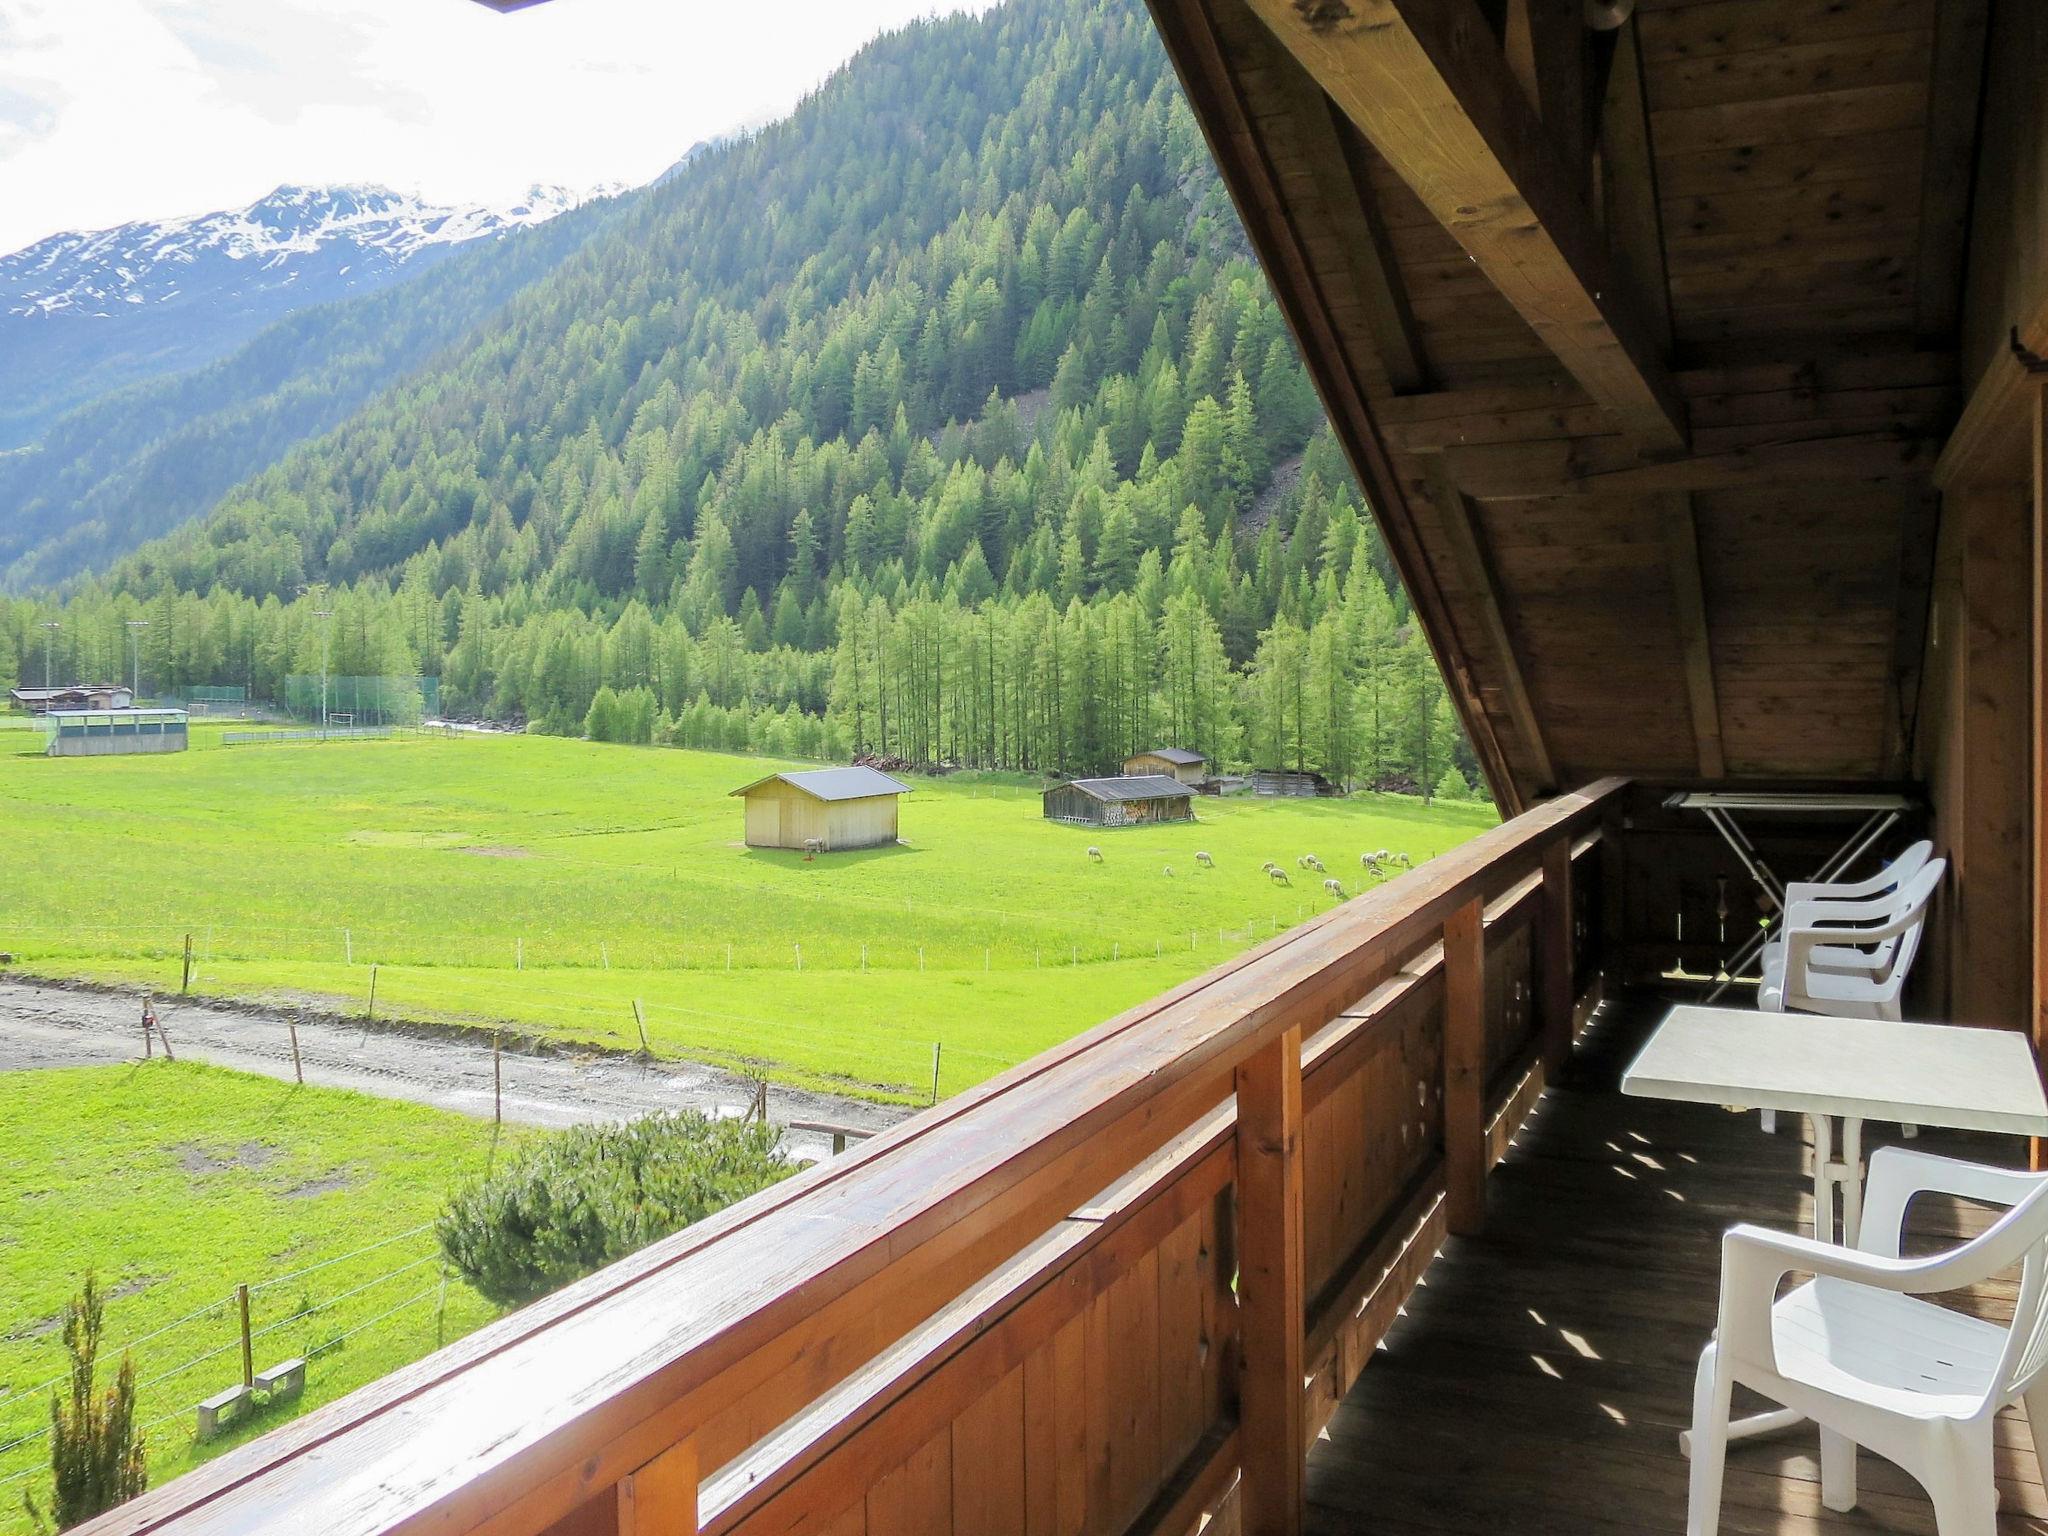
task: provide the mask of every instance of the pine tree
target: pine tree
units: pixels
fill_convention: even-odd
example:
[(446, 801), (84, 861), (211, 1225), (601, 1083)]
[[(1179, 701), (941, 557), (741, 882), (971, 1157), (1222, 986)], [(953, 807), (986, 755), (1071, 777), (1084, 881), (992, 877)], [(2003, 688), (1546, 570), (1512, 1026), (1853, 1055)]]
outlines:
[[(112, 1386), (101, 1394), (96, 1377), (104, 1320), (104, 1301), (92, 1272), (87, 1273), (80, 1293), (66, 1307), (61, 1337), (70, 1360), (68, 1394), (51, 1396), (50, 1456), (54, 1487), (47, 1519), (61, 1531), (137, 1497), (147, 1486), (146, 1450), (142, 1432), (134, 1423), (135, 1385), (133, 1362), (124, 1352)], [(27, 1508), (33, 1524), (45, 1526), (45, 1514), (30, 1500)]]

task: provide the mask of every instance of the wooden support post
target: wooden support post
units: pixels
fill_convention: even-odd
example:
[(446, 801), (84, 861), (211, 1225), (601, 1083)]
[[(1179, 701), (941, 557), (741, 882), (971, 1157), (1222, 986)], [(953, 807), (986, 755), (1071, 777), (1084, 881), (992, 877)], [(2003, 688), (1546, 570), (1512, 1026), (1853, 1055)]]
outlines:
[(193, 948), (192, 935), (188, 932), (184, 935), (183, 954), (183, 961), (180, 993), (188, 993), (192, 970)]
[(375, 1006), (378, 970), (377, 964), (373, 962), (370, 969), (367, 1009), (367, 1021), (374, 1022), (375, 1017)]
[(493, 1036), (494, 1108), (494, 1125), (502, 1124), (502, 1089), (501, 1038), (499, 1033), (494, 1031)]
[(636, 997), (633, 1001), (632, 1006), (643, 1054), (651, 1056), (651, 1047), (645, 1025), (642, 1001)]
[(1574, 913), (1570, 838), (1561, 838), (1545, 851), (1542, 867), (1542, 918), (1539, 935), (1542, 948), (1539, 969), (1540, 1022), (1544, 1044), (1544, 1059), (1552, 1074), (1570, 1057), (1573, 1043), (1572, 1019), (1575, 1000)]
[(1444, 1167), (1447, 1227), (1452, 1233), (1471, 1234), (1480, 1231), (1484, 1219), (1486, 1162), (1483, 902), (1476, 897), (1446, 918), (1443, 931), (1443, 1085)]
[(1242, 1427), (1242, 1530), (1245, 1536), (1298, 1536), (1304, 1521), (1305, 1422), (1302, 1366), (1306, 1307), (1302, 1137), (1301, 1032), (1296, 1026), (1237, 1069), (1237, 1199), (1240, 1323), (1240, 1420)]
[(686, 1440), (673, 1446), (617, 1483), (616, 1536), (695, 1536), (698, 1526), (698, 1467), (694, 1441)]
[(249, 1304), (249, 1286), (245, 1283), (237, 1284), (236, 1295), (239, 1318), (242, 1367), (242, 1383), (244, 1388), (253, 1390), (254, 1381), (252, 1339)]
[(295, 1016), (287, 1019), (296, 1082), (302, 1085), (304, 1081), (300, 1050), (296, 1027)]

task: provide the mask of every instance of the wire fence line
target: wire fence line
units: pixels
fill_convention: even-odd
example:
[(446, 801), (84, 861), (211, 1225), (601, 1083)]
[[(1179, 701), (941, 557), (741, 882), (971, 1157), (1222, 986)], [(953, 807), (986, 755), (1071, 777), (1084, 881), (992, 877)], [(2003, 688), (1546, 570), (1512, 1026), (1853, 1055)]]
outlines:
[[(297, 1357), (310, 1361), (333, 1352), (351, 1339), (436, 1294), (445, 1295), (447, 1271), (437, 1245), (428, 1252), (377, 1272), (316, 1301), (302, 1297), (279, 1315), (243, 1332), (238, 1308), (239, 1292), (231, 1291), (129, 1341), (102, 1346), (101, 1361), (129, 1357), (140, 1347), (226, 1311), (231, 1336), (142, 1376), (135, 1383), (138, 1404), (146, 1393), (161, 1400), (161, 1386), (258, 1341), (302, 1326), (310, 1331), (295, 1341)], [(364, 1317), (340, 1316), (340, 1329), (326, 1335), (314, 1330), (318, 1320), (408, 1274), (438, 1265), (442, 1273), (422, 1290)], [(257, 1295), (433, 1231), (434, 1223), (426, 1223), (312, 1264), (263, 1279), (247, 1286), (252, 1301)], [(33, 1428), (16, 1422), (13, 1433), (0, 1432), (0, 1461), (40, 1445), (52, 1431), (47, 1419)], [(0, 1413), (33, 1399), (43, 1409), (47, 1393), (69, 1380), (69, 1370), (0, 1398)], [(193, 1415), (203, 1389), (141, 1426), (145, 1430)], [(48, 1469), (41, 1461), (0, 1475), (0, 1487)]]
[(0, 926), (0, 944), (18, 964), (60, 959), (158, 961), (180, 982), (188, 936), (195, 968), (227, 963), (272, 964), (285, 962), (358, 969), (373, 965), (429, 970), (568, 973), (863, 972), (1015, 972), (1216, 954), (1262, 940), (1334, 904), (1326, 897), (1224, 921), (1118, 932), (1110, 928), (1064, 936), (1044, 929), (1003, 929), (975, 938), (944, 929), (916, 937), (914, 913), (867, 938), (838, 928), (702, 939), (649, 935), (639, 926), (613, 937), (536, 930), (432, 936), (413, 931), (328, 925), (281, 929), (239, 924), (141, 925), (8, 922)]

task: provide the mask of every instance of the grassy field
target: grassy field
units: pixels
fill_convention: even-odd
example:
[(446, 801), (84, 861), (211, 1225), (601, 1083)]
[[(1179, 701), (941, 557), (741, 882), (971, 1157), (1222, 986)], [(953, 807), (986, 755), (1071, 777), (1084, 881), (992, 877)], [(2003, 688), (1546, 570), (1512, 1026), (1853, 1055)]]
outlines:
[(185, 934), (193, 935), (199, 992), (309, 999), (361, 1012), (375, 964), (378, 1015), (498, 1021), (550, 1036), (627, 1047), (638, 1043), (631, 1003), (641, 999), (654, 1049), (885, 1098), (921, 1099), (930, 1093), (933, 1042), (941, 1043), (941, 1091), (959, 1089), (1329, 906), (1319, 874), (1277, 887), (1259, 868), (1313, 851), (1351, 893), (1367, 881), (1359, 853), (1385, 847), (1421, 861), (1493, 823), (1491, 808), (1366, 795), (1345, 801), (1199, 800), (1197, 825), (1101, 831), (1046, 823), (1032, 782), (1017, 776), (922, 778), (902, 808), (903, 847), (818, 858), (742, 847), (740, 806), (727, 792), (778, 766), (759, 759), (525, 737), (472, 737), (201, 750), (165, 757), (56, 760), (0, 753), (0, 820), (63, 834), (17, 839), (0, 873), (0, 944), (26, 970), (177, 988)]
[[(158, 1061), (127, 1067), (0, 1073), (0, 1437), (0, 1532), (24, 1531), (23, 1492), (47, 1504), (48, 1384), (66, 1369), (58, 1328), (64, 1306), (90, 1266), (109, 1293), (106, 1358), (132, 1344), (153, 1483), (164, 1481), (223, 1448), (400, 1366), (489, 1319), (497, 1310), (457, 1278), (443, 1287), (431, 1223), (452, 1187), (486, 1167), (492, 1129), (458, 1115), (331, 1090), (304, 1088), (196, 1065)], [(306, 1389), (298, 1403), (258, 1413), (202, 1449), (193, 1443), (193, 1404), (241, 1377), (235, 1285), (250, 1284), (255, 1369), (295, 1356), (309, 1358)]]

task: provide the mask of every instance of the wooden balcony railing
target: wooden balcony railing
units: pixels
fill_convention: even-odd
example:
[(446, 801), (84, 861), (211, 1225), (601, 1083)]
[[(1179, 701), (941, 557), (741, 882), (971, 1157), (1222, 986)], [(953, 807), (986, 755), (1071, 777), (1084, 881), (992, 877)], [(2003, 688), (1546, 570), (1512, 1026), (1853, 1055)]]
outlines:
[(1602, 820), (1625, 786), (1612, 779), (1558, 798), (881, 1136), (157, 1489), (86, 1528), (97, 1536), (253, 1533), (640, 1536), (644, 1533), (1179, 1532), (1228, 1499), (1248, 1532), (1298, 1530), (1305, 1446), (1359, 1371), (1446, 1232), (1477, 1227), (1486, 1173), (1564, 1052), (1589, 978)]

